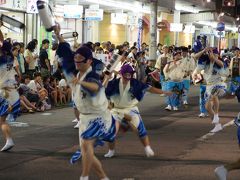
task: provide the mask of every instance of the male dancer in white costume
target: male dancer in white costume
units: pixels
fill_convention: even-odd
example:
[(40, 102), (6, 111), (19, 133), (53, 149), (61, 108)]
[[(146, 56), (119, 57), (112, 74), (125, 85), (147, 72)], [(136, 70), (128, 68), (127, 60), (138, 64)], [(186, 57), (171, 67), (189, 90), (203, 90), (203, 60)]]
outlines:
[[(108, 109), (108, 101), (105, 94), (105, 88), (102, 86), (99, 75), (96, 74), (92, 69), (91, 64), (93, 59), (91, 50), (85, 46), (81, 47), (73, 54), (68, 43), (65, 42), (63, 38), (60, 34), (60, 26), (58, 25), (53, 29), (56, 35), (60, 42), (57, 52), (58, 56), (61, 58), (60, 61), (66, 78), (73, 92), (73, 100), (76, 106), (80, 113), (81, 125), (80, 123), (79, 131), (80, 147), (82, 155), (82, 172), (80, 180), (87, 180), (91, 169), (93, 169), (101, 180), (108, 180), (100, 162), (94, 154), (94, 142), (101, 140), (110, 141), (114, 141), (115, 135), (115, 121), (112, 117), (110, 112)], [(73, 73), (76, 68), (79, 72), (76, 78)]]
[[(121, 76), (120, 78), (114, 79), (107, 84), (107, 81), (103, 82), (106, 87), (106, 94), (109, 99), (112, 106), (111, 111), (113, 116), (117, 121), (117, 128), (125, 119), (132, 129), (134, 131), (137, 133), (145, 149), (146, 156), (149, 157), (154, 156), (154, 153), (150, 146), (149, 139), (142, 119), (139, 112), (137, 105), (143, 98), (146, 91), (148, 91), (152, 93), (161, 94), (171, 95), (171, 92), (166, 92), (143, 83), (133, 78), (135, 72), (133, 68), (128, 64), (124, 64), (121, 68), (120, 72)], [(114, 142), (109, 144), (109, 150), (105, 157), (113, 157), (115, 153), (115, 146)]]

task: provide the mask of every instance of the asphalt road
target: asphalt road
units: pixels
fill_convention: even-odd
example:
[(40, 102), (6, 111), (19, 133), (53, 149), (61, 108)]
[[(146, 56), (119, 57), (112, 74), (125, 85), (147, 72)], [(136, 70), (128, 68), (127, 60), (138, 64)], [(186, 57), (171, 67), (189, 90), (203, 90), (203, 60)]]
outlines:
[[(207, 134), (213, 127), (210, 118), (202, 119), (198, 118), (198, 87), (192, 87), (189, 100), (190, 105), (177, 111), (168, 112), (164, 110), (164, 98), (157, 95), (147, 94), (139, 106), (142, 117), (146, 126), (153, 150), (155, 151), (156, 156), (152, 158), (146, 158), (143, 147), (135, 134), (131, 132), (118, 135), (117, 142), (116, 157), (109, 159), (102, 157), (107, 151), (107, 146), (96, 149), (96, 154), (101, 161), (106, 172), (111, 180), (120, 180), (124, 179), (133, 180), (215, 180), (214, 169), (221, 164), (233, 161), (240, 157), (236, 134), (236, 129), (235, 125), (226, 126), (222, 131), (215, 134)], [(72, 166), (69, 161), (72, 154), (78, 147), (78, 131), (74, 129), (71, 122), (74, 118), (73, 112), (71, 108), (50, 110), (45, 113), (39, 113), (24, 115), (18, 118), (18, 122), (28, 123), (29, 127), (12, 127), (12, 132), (16, 146), (10, 152), (4, 153), (0, 153), (0, 180), (78, 180), (81, 172), (81, 160)], [(221, 106), (220, 119), (223, 124), (230, 123), (240, 110), (240, 105), (236, 100), (221, 100)], [(229, 180), (240, 180), (240, 170), (229, 173)], [(4, 146), (4, 141), (1, 133), (0, 140), (0, 144)], [(91, 174), (90, 179), (97, 179), (95, 175)]]

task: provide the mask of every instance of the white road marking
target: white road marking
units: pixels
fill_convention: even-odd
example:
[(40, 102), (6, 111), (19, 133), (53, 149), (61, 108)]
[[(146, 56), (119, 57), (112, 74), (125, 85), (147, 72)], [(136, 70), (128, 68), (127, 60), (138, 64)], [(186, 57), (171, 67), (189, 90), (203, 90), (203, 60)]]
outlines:
[[(216, 133), (212, 133), (210, 132), (204, 135), (197, 140), (202, 141), (203, 141), (212, 136), (216, 134), (217, 132)], [(232, 126), (234, 124), (234, 120), (231, 121), (227, 123), (222, 126), (223, 129), (229, 126)], [(219, 132), (221, 131), (217, 131)]]

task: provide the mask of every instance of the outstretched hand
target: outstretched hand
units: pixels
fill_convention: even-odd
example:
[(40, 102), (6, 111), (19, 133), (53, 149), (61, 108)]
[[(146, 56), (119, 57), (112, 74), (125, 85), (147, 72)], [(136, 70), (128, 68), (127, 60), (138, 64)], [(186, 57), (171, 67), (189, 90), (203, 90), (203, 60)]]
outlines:
[(57, 23), (56, 22), (56, 26), (53, 27), (54, 32), (58, 37), (60, 35), (60, 31), (61, 29), (59, 24)]

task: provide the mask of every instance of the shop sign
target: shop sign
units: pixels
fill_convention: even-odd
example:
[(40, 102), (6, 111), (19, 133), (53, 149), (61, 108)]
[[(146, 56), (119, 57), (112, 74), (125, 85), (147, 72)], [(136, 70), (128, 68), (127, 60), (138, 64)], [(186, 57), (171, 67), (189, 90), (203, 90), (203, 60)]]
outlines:
[(221, 22), (217, 24), (217, 28), (215, 28), (219, 31), (224, 31), (225, 29), (225, 24), (222, 22)]
[(184, 28), (183, 32), (186, 33), (195, 33), (195, 26), (193, 25), (185, 25)]
[(183, 24), (181, 23), (170, 23), (170, 31), (173, 32), (182, 32), (183, 28)]
[(102, 21), (103, 19), (103, 9), (85, 9), (85, 20), (88, 21)]
[(77, 19), (82, 18), (83, 10), (83, 6), (77, 5), (64, 5), (64, 18), (75, 18)]
[(225, 36), (225, 31), (215, 31), (214, 34), (216, 37), (221, 38), (219, 37), (224, 38)]
[(229, 39), (238, 39), (238, 33), (230, 33), (232, 32), (228, 33), (227, 34), (226, 38)]
[(138, 24), (138, 16), (134, 15), (128, 15), (127, 25), (128, 23), (128, 25), (137, 26)]
[(203, 26), (202, 30), (201, 28), (200, 31), (200, 35), (214, 35), (213, 28), (209, 26)]
[(123, 25), (127, 24), (128, 15), (125, 13), (111, 13), (111, 24), (123, 24)]
[(27, 13), (38, 13), (37, 4), (37, 2), (36, 4), (37, 0), (27, 0)]

